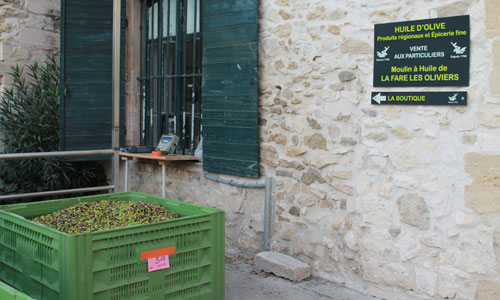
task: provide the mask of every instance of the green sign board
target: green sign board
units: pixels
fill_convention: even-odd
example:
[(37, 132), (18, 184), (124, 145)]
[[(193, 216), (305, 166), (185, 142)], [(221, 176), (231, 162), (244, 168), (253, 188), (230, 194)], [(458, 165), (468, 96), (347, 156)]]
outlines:
[(470, 24), (469, 15), (461, 16), (403, 22), (379, 24), (375, 24), (374, 47), (374, 71), (373, 86), (378, 87), (413, 87), (446, 86), (469, 86), (470, 30)]
[(372, 92), (371, 99), (371, 104), (380, 105), (440, 105), (463, 106), (467, 105), (467, 92)]

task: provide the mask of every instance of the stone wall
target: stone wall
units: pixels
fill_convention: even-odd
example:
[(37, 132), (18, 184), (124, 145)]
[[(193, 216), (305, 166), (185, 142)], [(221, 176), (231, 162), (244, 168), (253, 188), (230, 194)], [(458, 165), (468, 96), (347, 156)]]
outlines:
[[(47, 55), (58, 51), (59, 47), (60, 7), (60, 0), (0, 0), (0, 93), (3, 89), (5, 84), (11, 83), (11, 78), (7, 74), (10, 70), (11, 66), (18, 64), (21, 66), (35, 61), (42, 62), (46, 60)], [(3, 147), (0, 143), (0, 152)]]
[[(499, 0), (446, 1), (376, 1), (262, 0), (260, 10), (260, 104), (261, 165), (262, 173), (275, 178), (272, 249), (294, 256), (312, 265), (315, 274), (367, 293), (390, 299), (498, 299), (500, 292), (500, 166), (500, 41)], [(468, 91), (469, 101), (467, 107), (405, 106), (374, 106), (370, 104), (373, 72), (373, 27), (377, 23), (440, 17), (469, 14), (471, 21), (471, 50), (470, 87), (461, 89)], [(256, 252), (262, 247), (264, 190), (234, 188), (203, 178), (201, 164), (173, 164), (167, 170), (167, 197), (226, 209), (226, 246), (229, 251)], [(130, 185), (132, 190), (161, 194), (161, 168), (154, 163), (130, 162), (131, 170)], [(133, 89), (128, 95), (139, 95)], [(413, 88), (418, 91), (429, 90), (424, 88)], [(242, 181), (247, 179), (224, 177)]]
[(58, 51), (59, 45), (60, 11), (60, 0), (0, 0), (0, 84), (9, 79), (5, 77), (11, 66), (17, 64), (23, 65), (35, 61), (45, 61), (48, 54)]

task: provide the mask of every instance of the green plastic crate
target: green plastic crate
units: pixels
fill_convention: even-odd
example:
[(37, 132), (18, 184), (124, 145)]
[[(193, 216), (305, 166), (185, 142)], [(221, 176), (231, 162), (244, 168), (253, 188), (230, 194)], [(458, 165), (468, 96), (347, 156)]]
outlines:
[(34, 299), (19, 291), (0, 281), (0, 299), (5, 300), (34, 300)]
[[(112, 300), (131, 299), (224, 299), (224, 211), (135, 192), (127, 192), (31, 203), (0, 206), (0, 279), (21, 291), (36, 299)], [(80, 203), (100, 200), (135, 201), (155, 202), (166, 206), (181, 217), (148, 225), (137, 225), (98, 232), (78, 235), (68, 235), (44, 225), (32, 222), (27, 219), (40, 215), (45, 214)], [(170, 256), (170, 268), (148, 273), (147, 260), (140, 260), (141, 252), (176, 246), (176, 253)]]

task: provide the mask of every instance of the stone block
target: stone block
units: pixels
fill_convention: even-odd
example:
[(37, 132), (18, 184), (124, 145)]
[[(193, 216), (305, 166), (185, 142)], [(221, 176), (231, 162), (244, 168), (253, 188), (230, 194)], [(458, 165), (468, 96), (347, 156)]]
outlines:
[(283, 10), (280, 10), (279, 14), (283, 19), (284, 20), (288, 20), (294, 18), (292, 17), (294, 16), (289, 13)]
[(379, 284), (383, 283), (394, 286), (398, 286), (405, 290), (413, 289), (413, 285), (411, 281), (411, 272), (404, 265), (395, 263), (378, 260), (371, 258), (362, 257), (361, 262), (362, 275), (364, 280), (374, 283)]
[(319, 169), (322, 169), (328, 166), (338, 164), (339, 162), (338, 158), (334, 155), (332, 155), (329, 153), (318, 153), (320, 154), (316, 154), (310, 159), (307, 162), (305, 161), (306, 164), (310, 165)]
[(289, 24), (285, 24), (276, 26), (274, 30), (273, 29), (274, 34), (278, 36), (280, 38), (287, 38), (291, 36), (292, 30), (291, 24), (287, 23)]
[(500, 263), (500, 227), (497, 227), (493, 233), (493, 247), (496, 258), (498, 263)]
[(275, 274), (277, 276), (285, 278), (293, 281), (298, 282), (311, 276), (311, 267), (307, 264), (290, 256), (281, 253), (270, 251), (265, 251), (257, 254), (255, 258), (255, 267), (256, 271), (262, 271)]
[(441, 6), (436, 9), (438, 17), (445, 17), (461, 15), (466, 15), (471, 4), (471, 1), (454, 1), (453, 3), (447, 4)]
[(397, 170), (403, 171), (407, 171), (418, 165), (419, 161), (419, 152), (415, 143), (411, 142), (407, 143), (403, 143), (398, 145), (390, 155), (392, 163)]
[(321, 184), (326, 182), (326, 180), (322, 177), (320, 172), (314, 169), (310, 169), (302, 175), (301, 180), (304, 184), (309, 185), (315, 182), (317, 182)]
[(397, 202), (399, 212), (401, 217), (401, 221), (409, 225), (414, 226), (420, 229), (425, 230), (429, 229), (430, 225), (430, 215), (428, 207), (425, 200), (416, 194), (409, 194), (400, 197)]
[(305, 137), (305, 144), (314, 150), (317, 149), (327, 150), (326, 141), (326, 140), (323, 135), (319, 134), (313, 134), (315, 135)]
[(287, 155), (292, 156), (299, 156), (304, 154), (308, 151), (306, 150), (298, 147), (292, 146), (287, 148)]
[(290, 6), (289, 0), (276, 0), (276, 4), (279, 6)]
[(372, 140), (377, 141), (375, 142), (380, 142), (384, 141), (388, 139), (388, 135), (382, 130), (378, 130), (378, 131), (371, 132), (366, 135), (366, 138)]
[(475, 300), (489, 300), (500, 299), (500, 284), (491, 282), (483, 281), (484, 282), (480, 282), (477, 288), (475, 296)]
[(481, 214), (500, 214), (500, 155), (490, 155), (475, 153), (468, 153), (465, 157), (465, 171), (473, 178), (473, 183), (465, 188), (465, 206)]
[(260, 157), (261, 155), (261, 160), (266, 164), (270, 166), (275, 167), (278, 165), (277, 162), (278, 156), (277, 152), (275, 148), (270, 146), (262, 146), (261, 148), (261, 152)]
[[(493, 44), (493, 52), (494, 64), (493, 69), (490, 76), (490, 89), (493, 95), (500, 95), (500, 85), (497, 83), (500, 82), (500, 41), (495, 41)], [(498, 18), (498, 22), (500, 23), (500, 17), (499, 19), (497, 13), (495, 13), (495, 17)], [(500, 24), (498, 29), (497, 28), (498, 34), (500, 36)], [(496, 1), (496, 2), (500, 2), (500, 1)]]
[(486, 127), (489, 128), (496, 128), (500, 127), (500, 109), (499, 109), (495, 107), (490, 107), (486, 108), (483, 108), (478, 110), (477, 114), (479, 118), (480, 122), (481, 125)]
[(351, 250), (354, 252), (358, 252), (360, 248), (359, 244), (359, 239), (357, 235), (351, 230), (344, 236), (344, 241), (346, 246)]
[(467, 131), (472, 131), (474, 128), (474, 121), (472, 118), (465, 116), (459, 117), (457, 126), (459, 130), (460, 131), (462, 132)]
[(462, 137), (462, 141), (464, 144), (471, 145), (475, 144), (475, 143), (477, 139), (477, 135), (473, 134), (464, 134)]
[(391, 129), (391, 131), (397, 138), (404, 139), (409, 139), (413, 137), (413, 133), (408, 130), (407, 128), (400, 124), (395, 126)]
[(344, 184), (336, 183), (334, 183), (330, 184), (336, 189), (348, 195), (352, 195), (353, 193), (353, 188)]
[(354, 80), (356, 77), (355, 73), (352, 73), (354, 72), (344, 70), (339, 73), (339, 80), (342, 82), (348, 82)]
[(500, 148), (500, 136), (492, 134), (484, 133), (480, 135), (479, 135), (478, 139), (480, 148), (483, 153), (487, 152), (496, 153), (497, 153)]
[(486, 18), (485, 19), (486, 29), (486, 33), (488, 37), (500, 36), (500, 19), (498, 13), (500, 10), (500, 1), (498, 0), (486, 0), (485, 3)]
[(42, 47), (46, 47), (51, 48), (58, 47), (59, 43), (59, 35), (58, 33), (35, 29), (21, 28), (19, 31), (20, 43), (25, 46)]
[(268, 141), (270, 142), (274, 142), (278, 144), (285, 145), (287, 142), (287, 137), (280, 133), (275, 133), (277, 134), (271, 134)]
[(26, 6), (29, 12), (37, 14), (56, 15), (58, 15), (60, 10), (60, 1), (54, 0), (27, 0), (26, 2)]
[(341, 44), (341, 50), (343, 53), (356, 54), (372, 54), (373, 51), (371, 45), (366, 42), (359, 40), (353, 39), (347, 38), (349, 39), (344, 39)]
[(340, 26), (334, 25), (330, 25), (328, 28), (328, 32), (334, 35), (339, 35), (341, 30)]

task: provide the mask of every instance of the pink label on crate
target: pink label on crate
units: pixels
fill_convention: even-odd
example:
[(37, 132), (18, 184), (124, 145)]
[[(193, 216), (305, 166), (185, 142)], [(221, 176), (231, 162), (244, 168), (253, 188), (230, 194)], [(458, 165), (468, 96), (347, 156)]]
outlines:
[(159, 270), (164, 269), (170, 268), (169, 260), (169, 256), (167, 255), (163, 255), (165, 256), (161, 256), (152, 258), (148, 258), (148, 272), (151, 272)]

